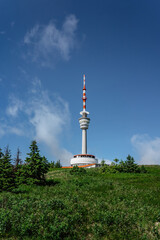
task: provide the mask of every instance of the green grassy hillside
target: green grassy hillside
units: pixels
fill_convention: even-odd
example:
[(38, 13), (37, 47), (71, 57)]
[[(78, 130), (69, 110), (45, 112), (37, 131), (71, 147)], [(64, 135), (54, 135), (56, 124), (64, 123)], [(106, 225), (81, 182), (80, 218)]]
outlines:
[(104, 239), (109, 240), (113, 239), (118, 240), (124, 239), (133, 240), (142, 240), (160, 239), (160, 166), (147, 166), (148, 173), (144, 174), (118, 173), (120, 174), (100, 174), (98, 169), (88, 169), (86, 174), (78, 175), (71, 175), (69, 170), (57, 170), (48, 173), (48, 182), (47, 186), (22, 186), (13, 193), (6, 192), (0, 193), (0, 239), (79, 239)]

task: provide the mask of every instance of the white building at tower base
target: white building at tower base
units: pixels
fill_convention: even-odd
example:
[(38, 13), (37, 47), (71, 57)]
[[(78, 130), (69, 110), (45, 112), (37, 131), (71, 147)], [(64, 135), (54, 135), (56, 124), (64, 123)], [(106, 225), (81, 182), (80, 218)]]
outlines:
[(96, 159), (94, 155), (86, 154), (77, 154), (79, 155), (74, 155), (72, 159), (71, 160), (71, 166), (82, 166), (89, 165), (91, 166), (87, 166), (88, 168), (91, 167), (96, 167), (97, 163), (98, 165), (98, 160)]

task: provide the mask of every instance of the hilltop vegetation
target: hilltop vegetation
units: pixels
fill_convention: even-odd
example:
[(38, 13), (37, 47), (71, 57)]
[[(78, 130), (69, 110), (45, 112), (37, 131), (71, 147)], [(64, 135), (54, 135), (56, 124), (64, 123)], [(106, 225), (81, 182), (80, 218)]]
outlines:
[(49, 163), (45, 157), (40, 155), (40, 152), (36, 141), (32, 141), (30, 147), (30, 152), (28, 153), (24, 163), (20, 157), (20, 151), (18, 147), (16, 159), (12, 160), (11, 153), (8, 146), (6, 147), (4, 152), (3, 153), (1, 148), (0, 151), (0, 191), (7, 190), (7, 191), (11, 191), (13, 190), (22, 184), (28, 184), (26, 185), (35, 184), (41, 184), (45, 185), (46, 183), (46, 179), (45, 174), (50, 170), (52, 170), (56, 168), (61, 168), (60, 160), (59, 160), (55, 163), (53, 162)]
[(139, 167), (138, 164), (136, 164), (134, 158), (129, 155), (128, 155), (125, 161), (121, 160), (120, 162), (117, 158), (110, 164), (112, 165), (106, 165), (104, 161), (102, 161), (100, 171), (102, 173), (145, 173), (147, 172), (146, 168), (142, 165), (143, 166)]
[(36, 141), (32, 141), (31, 145), (30, 146), (30, 151), (27, 155), (29, 156), (26, 159), (24, 164), (21, 164), (20, 153), (18, 149), (17, 156), (17, 157), (15, 161), (15, 165), (12, 164), (11, 154), (9, 149), (7, 145), (4, 154), (0, 148), (0, 191), (5, 190), (10, 190), (10, 191), (22, 184), (40, 184), (45, 183), (45, 174), (47, 173), (48, 169), (48, 162), (46, 158), (41, 156), (40, 155), (38, 147)]
[[(46, 185), (46, 176), (45, 176), (48, 171), (52, 171), (58, 168), (62, 168), (61, 164), (59, 159), (56, 163), (53, 161), (49, 163), (45, 157), (40, 155), (40, 152), (36, 141), (32, 141), (30, 147), (30, 152), (26, 154), (29, 156), (25, 158), (25, 162), (23, 164), (20, 155), (20, 149), (17, 150), (17, 155), (14, 161), (14, 165), (12, 162), (11, 153), (8, 146), (6, 148), (4, 153), (0, 148), (0, 191), (11, 191), (25, 183), (27, 185), (33, 184)], [(125, 161), (116, 159), (114, 161), (110, 166), (106, 165), (103, 160), (101, 164), (100, 173), (146, 173), (147, 171), (144, 166), (140, 168), (135, 162), (134, 158), (129, 155)], [(82, 168), (77, 167), (72, 168), (71, 173), (77, 173), (75, 174), (81, 173), (86, 171)]]
[(146, 167), (147, 173), (143, 174), (129, 173), (115, 173), (102, 172), (98, 169), (88, 169), (77, 174), (63, 169), (51, 171), (47, 174), (47, 186), (31, 185), (22, 185), (14, 192), (2, 192), (0, 195), (0, 238), (3, 239), (80, 239), (96, 239), (119, 240), (123, 239), (134, 240), (141, 240), (160, 239), (160, 166)]

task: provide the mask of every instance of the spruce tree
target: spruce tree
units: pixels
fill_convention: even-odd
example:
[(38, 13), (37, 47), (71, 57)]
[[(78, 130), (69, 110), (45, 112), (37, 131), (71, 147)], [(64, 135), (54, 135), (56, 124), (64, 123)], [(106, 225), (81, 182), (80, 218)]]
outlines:
[(14, 188), (15, 184), (15, 177), (12, 164), (11, 163), (11, 155), (8, 145), (5, 150), (5, 152), (3, 155), (1, 148), (0, 151), (0, 189), (3, 190), (10, 190)]
[(15, 159), (14, 160), (14, 167), (16, 171), (21, 164), (22, 166), (22, 159), (20, 157), (21, 153), (19, 147), (17, 150), (17, 154)]
[(134, 158), (129, 155), (128, 155), (126, 160), (125, 163), (125, 168), (126, 172), (131, 173), (133, 172), (136, 173), (140, 172), (140, 168), (138, 166), (135, 162)]
[(45, 181), (45, 174), (47, 173), (48, 169), (48, 163), (47, 159), (43, 156), (42, 158), (40, 155), (36, 140), (35, 142), (33, 140), (30, 146), (30, 153), (27, 154), (29, 157), (26, 158), (25, 163), (26, 163), (25, 168), (25, 174), (28, 180), (28, 182), (35, 183), (41, 183)]
[(16, 185), (20, 185), (24, 183), (26, 183), (25, 169), (25, 165), (22, 164), (21, 153), (19, 147), (17, 150), (17, 154), (15, 159), (14, 160), (14, 167), (15, 177), (15, 181)]
[(55, 168), (61, 168), (62, 166), (60, 162), (60, 160), (58, 160), (55, 164)]
[(55, 168), (55, 162), (53, 161), (52, 160), (49, 164), (50, 169), (51, 168)]

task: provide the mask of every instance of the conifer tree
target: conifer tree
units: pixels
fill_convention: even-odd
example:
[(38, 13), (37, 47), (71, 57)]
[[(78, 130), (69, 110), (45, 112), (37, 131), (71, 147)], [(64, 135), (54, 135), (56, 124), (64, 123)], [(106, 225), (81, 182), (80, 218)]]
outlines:
[(53, 161), (52, 160), (49, 164), (50, 169), (51, 168), (55, 168), (55, 162)]
[(8, 145), (5, 150), (5, 152), (3, 155), (1, 148), (0, 151), (0, 189), (5, 190), (11, 190), (15, 185), (15, 177), (13, 169), (11, 162), (11, 155)]
[(20, 185), (24, 183), (26, 183), (25, 165), (22, 164), (21, 153), (19, 147), (17, 150), (17, 154), (15, 159), (14, 160), (14, 167), (15, 177), (15, 181), (16, 185)]
[(4, 155), (1, 148), (0, 149), (0, 160)]
[(55, 164), (55, 168), (61, 168), (62, 166), (60, 162), (60, 160), (58, 160)]
[(26, 158), (25, 163), (26, 163), (25, 168), (25, 174), (29, 181), (33, 183), (40, 183), (45, 181), (45, 174), (47, 173), (48, 169), (48, 163), (47, 159), (43, 156), (42, 158), (40, 155), (36, 140), (35, 142), (33, 140), (30, 146), (30, 153), (27, 154), (29, 157)]
[(140, 172), (140, 170), (138, 166), (135, 162), (134, 158), (129, 155), (128, 155), (126, 160), (125, 163), (126, 172), (136, 172), (134, 173), (139, 172)]
[(20, 157), (21, 153), (19, 147), (17, 150), (17, 154), (15, 159), (14, 160), (14, 166), (16, 170), (17, 170), (20, 165), (22, 165), (22, 159)]

